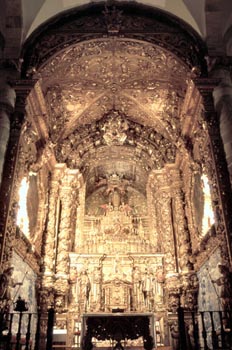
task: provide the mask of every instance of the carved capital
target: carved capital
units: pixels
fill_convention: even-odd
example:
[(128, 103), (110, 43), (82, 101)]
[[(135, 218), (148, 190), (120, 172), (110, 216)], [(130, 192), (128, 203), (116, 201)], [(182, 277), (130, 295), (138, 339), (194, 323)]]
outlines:
[(200, 93), (202, 98), (206, 121), (210, 121), (213, 118), (215, 118), (215, 112), (213, 94), (215, 87), (217, 87), (220, 81), (219, 79), (205, 78), (201, 78), (197, 79), (194, 79), (194, 83)]
[(35, 84), (37, 80), (27, 79), (23, 79), (19, 80), (16, 80), (12, 81), (12, 85), (16, 92), (16, 101), (15, 110), (19, 113), (21, 113), (24, 117), (26, 106), (26, 100), (31, 90)]
[(175, 273), (168, 273), (170, 274), (166, 275), (165, 282), (165, 286), (168, 297), (168, 310), (171, 312), (175, 313), (180, 303), (180, 297), (181, 289), (180, 278), (179, 274)]

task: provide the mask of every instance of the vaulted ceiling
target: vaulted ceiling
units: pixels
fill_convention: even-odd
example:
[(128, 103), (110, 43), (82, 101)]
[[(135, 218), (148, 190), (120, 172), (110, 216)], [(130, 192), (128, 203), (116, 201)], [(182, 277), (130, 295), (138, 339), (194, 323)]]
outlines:
[[(6, 17), (1, 29), (5, 42), (2, 47), (4, 56), (15, 58), (20, 56), (20, 47), (30, 32), (32, 36), (27, 39), (23, 53), (24, 61), (14, 61), (18, 68), (23, 64), (23, 75), (38, 78), (47, 112), (43, 116), (43, 123), (47, 139), (52, 145), (57, 162), (65, 163), (71, 168), (79, 168), (86, 177), (88, 190), (90, 194), (98, 180), (116, 173), (128, 180), (133, 180), (134, 185), (140, 192), (144, 192), (150, 171), (163, 168), (165, 164), (174, 164), (179, 150), (180, 144), (182, 108), (187, 86), (191, 78), (191, 67), (198, 64), (196, 58), (199, 52), (197, 46), (190, 45), (187, 38), (179, 31), (176, 18), (172, 16), (170, 28), (162, 17), (162, 11), (150, 15), (149, 11), (153, 6), (178, 16), (185, 22), (203, 36), (206, 34), (210, 50), (220, 42), (217, 52), (223, 54), (226, 50), (226, 43), (221, 39), (230, 26), (229, 2), (206, 1), (205, 6), (199, 6), (199, 2), (179, 1), (139, 1), (139, 3), (152, 7), (146, 7), (147, 19), (144, 23), (139, 10), (135, 11), (136, 20), (130, 19), (130, 10), (131, 2), (113, 1), (120, 6), (125, 3), (125, 24), (120, 22), (121, 10), (118, 15), (121, 28), (117, 35), (109, 31), (109, 24), (105, 20), (104, 4), (110, 5), (111, 1), (100, 1), (101, 10), (98, 15), (93, 9), (91, 19), (85, 11), (87, 1), (64, 1), (55, 8), (49, 1), (40, 1), (34, 6), (32, 1), (18, 1), (6, 2), (0, 0), (3, 4)], [(79, 5), (84, 14), (78, 13), (67, 11)], [(217, 26), (218, 36), (212, 41), (211, 33)], [(219, 21), (223, 13), (226, 20), (224, 24)], [(114, 21), (114, 11), (108, 15)], [(53, 19), (45, 25), (43, 21)], [(196, 34), (191, 34), (189, 38), (194, 38)], [(92, 7), (97, 8), (98, 4), (94, 3)], [(186, 59), (182, 55), (186, 50)], [(112, 115), (117, 119), (115, 124)], [(151, 36), (155, 34), (155, 42)], [(70, 22), (68, 16), (73, 16)], [(51, 18), (58, 14), (58, 18)], [(22, 39), (19, 44), (19, 35)], [(147, 29), (147, 39), (145, 33)]]
[(176, 149), (176, 143), (180, 134), (180, 113), (189, 77), (189, 69), (176, 56), (164, 49), (144, 42), (113, 37), (102, 39), (94, 40), (72, 46), (60, 52), (41, 68), (38, 74), (41, 87), (48, 111), (45, 122), (47, 127), (47, 131), (55, 147), (56, 159), (60, 162), (65, 163), (71, 168), (79, 168), (88, 178), (88, 192), (91, 193), (98, 179), (116, 173), (133, 182), (140, 192), (144, 193), (149, 173), (152, 169), (160, 169), (167, 163), (175, 163)]
[[(50, 119), (48, 120), (54, 139), (64, 139), (77, 128), (101, 119), (103, 115), (111, 109), (115, 109), (127, 115), (132, 121), (152, 127), (169, 139), (176, 139), (178, 131), (178, 120), (177, 116), (184, 95), (189, 74), (187, 67), (172, 54), (163, 49), (147, 43), (117, 38), (112, 38), (93, 41), (73, 46), (56, 55), (40, 72), (42, 89), (50, 107)], [(177, 111), (170, 121), (168, 116), (175, 111)]]

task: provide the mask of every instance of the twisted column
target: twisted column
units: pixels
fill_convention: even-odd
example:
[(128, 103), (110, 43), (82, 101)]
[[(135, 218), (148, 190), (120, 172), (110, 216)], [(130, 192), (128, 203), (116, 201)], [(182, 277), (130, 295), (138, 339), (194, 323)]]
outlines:
[(44, 248), (44, 271), (43, 286), (46, 288), (53, 288), (55, 271), (54, 260), (55, 262), (55, 250), (57, 239), (57, 235), (59, 227), (60, 217), (60, 204), (59, 199), (60, 185), (60, 181), (62, 178), (66, 169), (66, 164), (57, 164), (54, 169), (52, 175), (50, 182), (49, 202), (48, 215), (48, 220)]
[(178, 262), (178, 266), (180, 271), (185, 273), (192, 270), (193, 266), (190, 260), (191, 260), (192, 251), (191, 248), (190, 235), (188, 229), (186, 218), (185, 209), (185, 203), (184, 194), (181, 188), (182, 184), (180, 180), (180, 176), (179, 171), (173, 170), (171, 174), (173, 179), (178, 179), (172, 183), (172, 203), (173, 227), (174, 227), (177, 246)]
[(69, 254), (73, 249), (75, 228), (76, 218), (76, 211), (78, 204), (78, 198), (79, 182), (78, 178), (79, 172), (78, 170), (71, 170), (67, 169), (64, 176), (60, 190), (60, 197), (59, 195), (60, 202), (59, 225), (57, 231), (57, 247), (56, 252), (55, 271), (56, 275), (55, 276), (56, 299), (57, 307), (61, 308), (64, 307), (64, 299), (68, 289), (69, 267)]
[[(4, 264), (7, 264), (11, 258), (12, 252), (12, 247), (16, 233), (15, 230), (16, 209), (13, 205), (10, 211), (12, 192), (16, 175), (16, 170), (22, 125), (24, 120), (26, 103), (26, 99), (30, 91), (34, 84), (34, 80), (20, 80), (14, 82), (15, 90), (9, 85), (2, 80), (2, 88), (0, 88), (0, 117), (1, 121), (0, 134), (0, 158), (1, 156), (0, 167), (1, 184), (0, 191), (0, 257), (2, 266), (4, 269)], [(7, 225), (10, 218), (12, 223), (11, 228), (7, 229)], [(15, 91), (17, 94), (16, 103), (15, 100)], [(10, 124), (10, 134), (9, 131), (9, 122)]]
[(159, 219), (157, 223), (159, 227), (157, 227), (158, 232), (158, 237), (162, 237), (162, 242), (161, 251), (165, 253), (164, 263), (165, 275), (165, 286), (167, 297), (168, 303), (168, 307), (169, 311), (176, 311), (179, 303), (180, 287), (179, 274), (179, 270), (177, 254), (176, 240), (173, 223), (172, 202), (171, 193), (171, 189), (167, 175), (165, 171), (157, 171), (153, 178), (153, 195), (155, 203), (154, 204), (156, 208), (156, 212), (159, 213)]

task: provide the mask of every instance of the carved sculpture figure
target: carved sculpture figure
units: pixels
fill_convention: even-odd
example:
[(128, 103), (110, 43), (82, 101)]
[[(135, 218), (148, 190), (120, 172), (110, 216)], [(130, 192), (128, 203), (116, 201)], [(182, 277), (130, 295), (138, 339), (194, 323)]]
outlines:
[(96, 311), (100, 309), (100, 304), (101, 292), (102, 274), (101, 267), (99, 266), (94, 270), (93, 281), (93, 300), (95, 304), (95, 307)]
[(148, 272), (146, 271), (142, 280), (142, 289), (144, 301), (145, 309), (150, 308), (153, 298), (153, 278), (152, 274), (148, 274)]
[(14, 269), (14, 267), (10, 267), (6, 269), (5, 269), (1, 275), (0, 276), (0, 296), (1, 308), (3, 305), (3, 307), (7, 305), (12, 299), (11, 291), (16, 285), (20, 285), (23, 283), (15, 283), (12, 277)]
[(82, 302), (84, 302), (84, 306), (85, 312), (87, 309), (89, 304), (89, 300), (91, 287), (90, 279), (89, 278), (86, 270), (82, 272), (79, 279), (79, 293), (80, 291), (79, 297)]
[(228, 268), (224, 265), (218, 265), (219, 270), (222, 275), (222, 276), (218, 278), (219, 279), (212, 281), (215, 283), (219, 286), (221, 287), (221, 291), (220, 295), (224, 309), (231, 310), (231, 304), (232, 286), (232, 275)]
[(179, 329), (178, 324), (176, 321), (174, 322), (170, 325), (170, 329), (172, 340), (173, 350), (177, 350), (179, 347)]
[(133, 309), (138, 311), (141, 304), (141, 273), (139, 269), (139, 267), (135, 266), (133, 269)]

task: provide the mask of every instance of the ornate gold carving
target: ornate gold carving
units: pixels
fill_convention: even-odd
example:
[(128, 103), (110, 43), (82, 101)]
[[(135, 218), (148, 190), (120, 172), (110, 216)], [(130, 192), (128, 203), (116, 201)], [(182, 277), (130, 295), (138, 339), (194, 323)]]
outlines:
[[(49, 124), (53, 139), (59, 138), (60, 132), (64, 133), (64, 123), (66, 136), (78, 126), (97, 120), (104, 114), (114, 107), (121, 113), (125, 113), (135, 121), (139, 120), (147, 123), (171, 138), (174, 133), (178, 134), (179, 125), (177, 113), (181, 99), (185, 87), (184, 83), (180, 84), (182, 76), (187, 74), (187, 69), (168, 53), (157, 47), (151, 45), (118, 38), (112, 38), (79, 45), (70, 49), (54, 58), (51, 63), (44, 67), (41, 72), (41, 83), (46, 95), (50, 112), (50, 119)], [(178, 89), (179, 94), (174, 93), (174, 89)]]
[(124, 132), (128, 129), (128, 125), (125, 119), (125, 118), (120, 117), (120, 115), (117, 111), (113, 110), (107, 114), (107, 119), (102, 128), (103, 132), (104, 130), (103, 138), (105, 141), (107, 145), (123, 145), (127, 137), (126, 133)]
[(128, 311), (149, 311), (161, 309), (164, 301), (163, 287), (164, 279), (162, 260), (162, 255), (156, 255), (142, 254), (136, 257), (132, 254), (128, 255), (120, 253), (113, 255), (94, 255), (88, 254), (88, 256), (74, 254), (70, 255), (70, 265), (73, 271), (76, 269), (75, 279), (76, 278), (76, 285), (72, 281), (72, 293), (73, 297), (71, 307), (75, 310), (79, 310), (79, 312), (90, 311), (110, 311), (113, 309), (121, 308)]

